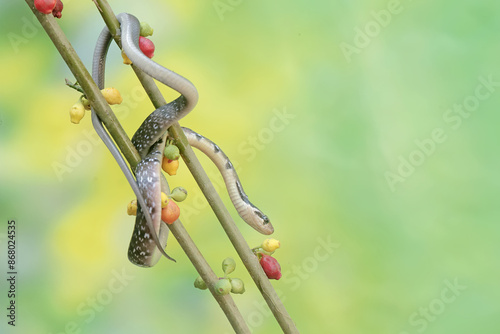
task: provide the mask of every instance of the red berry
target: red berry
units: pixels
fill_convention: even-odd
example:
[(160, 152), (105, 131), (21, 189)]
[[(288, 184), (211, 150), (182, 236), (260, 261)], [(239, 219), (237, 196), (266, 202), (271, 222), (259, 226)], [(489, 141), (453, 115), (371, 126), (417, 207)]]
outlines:
[(140, 36), (139, 39), (139, 46), (141, 50), (147, 57), (152, 58), (154, 55), (155, 47), (152, 41), (147, 38)]
[(44, 14), (51, 14), (56, 5), (56, 0), (35, 0), (34, 3), (36, 9), (40, 12)]
[(57, 18), (61, 18), (62, 16), (63, 4), (61, 0), (56, 0), (56, 4), (52, 12), (53, 16)]
[(269, 279), (274, 279), (279, 280), (282, 276), (281, 272), (281, 268), (277, 260), (274, 258), (270, 256), (263, 254), (262, 255), (262, 259), (261, 257), (260, 263), (264, 271)]

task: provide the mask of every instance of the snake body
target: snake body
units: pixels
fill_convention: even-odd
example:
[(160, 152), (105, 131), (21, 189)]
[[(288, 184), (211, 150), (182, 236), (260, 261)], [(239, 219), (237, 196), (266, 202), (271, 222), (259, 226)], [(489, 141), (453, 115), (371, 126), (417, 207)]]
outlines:
[[(197, 103), (198, 95), (196, 88), (190, 81), (153, 61), (143, 54), (138, 45), (140, 24), (136, 17), (123, 13), (117, 16), (120, 26), (122, 48), (134, 65), (150, 76), (177, 91), (181, 94), (177, 99), (153, 111), (143, 122), (132, 138), (133, 143), (142, 159), (137, 165), (135, 171), (135, 179), (122, 156), (107, 132), (94, 110), (92, 108), (92, 122), (96, 131), (118, 163), (137, 197), (138, 207), (136, 221), (129, 247), (128, 256), (130, 261), (139, 266), (150, 267), (157, 263), (162, 254), (172, 260), (164, 250), (169, 230), (161, 221), (161, 192), (169, 193), (168, 185), (161, 171), (161, 164), (165, 143), (162, 138), (169, 127), (189, 113)], [(221, 171), (232, 201), (241, 217), (250, 225), (263, 234), (272, 234), (273, 228), (267, 217), (249, 201), (229, 159), (213, 142), (189, 129), (183, 128), (190, 144), (208, 155)], [(99, 36), (94, 53), (92, 75), (100, 89), (104, 88), (104, 78), (106, 57), (112, 36), (106, 26)]]
[(225, 153), (221, 150), (219, 146), (207, 138), (187, 128), (183, 127), (183, 131), (187, 138), (190, 145), (200, 150), (210, 158), (218, 168), (223, 178), (231, 200), (238, 213), (243, 220), (252, 227), (259, 232), (266, 235), (272, 234), (274, 231), (272, 224), (266, 215), (249, 201), (248, 197), (244, 191), (238, 176), (233, 165)]

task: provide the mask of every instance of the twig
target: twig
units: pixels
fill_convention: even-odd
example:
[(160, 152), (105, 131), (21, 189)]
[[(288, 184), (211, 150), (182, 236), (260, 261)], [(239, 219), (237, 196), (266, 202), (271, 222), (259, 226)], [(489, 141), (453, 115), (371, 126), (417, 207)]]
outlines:
[(65, 79), (65, 82), (67, 86), (74, 89), (83, 94), (85, 94), (84, 90), (81, 87), (78, 83), (79, 82), (72, 83), (67, 79)]

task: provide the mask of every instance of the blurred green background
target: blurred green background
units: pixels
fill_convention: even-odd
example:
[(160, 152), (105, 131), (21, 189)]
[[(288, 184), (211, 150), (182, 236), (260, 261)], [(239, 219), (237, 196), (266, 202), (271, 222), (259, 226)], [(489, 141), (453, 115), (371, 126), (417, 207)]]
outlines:
[[(499, 185), (498, 113), (500, 72), (499, 3), (488, 1), (278, 1), (153, 1), (110, 1), (115, 12), (130, 12), (154, 27), (155, 60), (190, 79), (201, 93), (198, 107), (181, 122), (218, 143), (239, 167), (240, 178), (251, 200), (270, 216), (282, 246), (275, 255), (283, 267), (283, 279), (272, 282), (301, 333), (382, 333), (386, 334), (441, 333), (499, 333)], [(231, 327), (210, 293), (192, 288), (196, 272), (173, 237), (167, 250), (178, 262), (161, 261), (151, 270), (129, 264), (126, 254), (134, 220), (126, 214), (126, 204), (135, 197), (107, 149), (97, 140), (88, 113), (79, 125), (70, 124), (68, 110), (80, 95), (64, 86), (64, 78), (74, 78), (24, 1), (4, 1), (0, 6), (0, 124), (0, 192), (2, 273), (6, 275), (6, 220), (17, 220), (18, 266), (17, 327), (6, 326), (7, 286), (2, 278), (2, 333), (232, 333)], [(181, 219), (212, 267), (221, 275), (220, 262), (229, 255), (238, 258), (184, 164), (177, 175), (168, 179), (172, 187), (183, 185), (191, 194), (181, 206)], [(114, 43), (108, 59), (107, 85), (119, 88), (125, 100), (115, 111), (130, 137), (152, 108), (131, 69), (124, 65)], [(89, 69), (94, 45), (103, 23), (91, 1), (67, 1), (59, 23)], [(281, 332), (240, 261), (233, 276), (245, 280), (247, 293), (233, 297), (255, 334)], [(243, 223), (231, 206), (230, 211), (251, 247), (259, 245), (265, 238)], [(200, 157), (216, 184), (222, 183), (216, 169), (207, 159)], [(168, 101), (177, 96), (169, 88), (161, 87)], [(230, 205), (224, 189), (221, 197)]]

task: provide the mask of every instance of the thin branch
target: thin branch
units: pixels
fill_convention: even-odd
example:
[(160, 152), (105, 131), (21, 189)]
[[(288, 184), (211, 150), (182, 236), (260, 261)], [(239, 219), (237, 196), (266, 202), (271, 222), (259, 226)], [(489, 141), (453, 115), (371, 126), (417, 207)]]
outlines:
[[(236, 226), (232, 218), (212, 184), (189, 144), (186, 137), (179, 124), (176, 123), (169, 128), (170, 135), (175, 138), (184, 161), (195, 179), (211, 207), (247, 269), (258, 288), (281, 327), (284, 333), (298, 333), (295, 324), (289, 315), (259, 263), (257, 258), (253, 253), (239, 230)], [(154, 82), (144, 84), (145, 80), (141, 79), (141, 71), (134, 67), (134, 69), (156, 109), (166, 103), (163, 97)], [(102, 10), (101, 14), (109, 29), (114, 36), (119, 25), (114, 14), (106, 0), (96, 0)]]
[(67, 86), (74, 89), (83, 94), (85, 94), (84, 90), (81, 87), (78, 83), (79, 82), (72, 83), (67, 79), (65, 79), (65, 82)]

